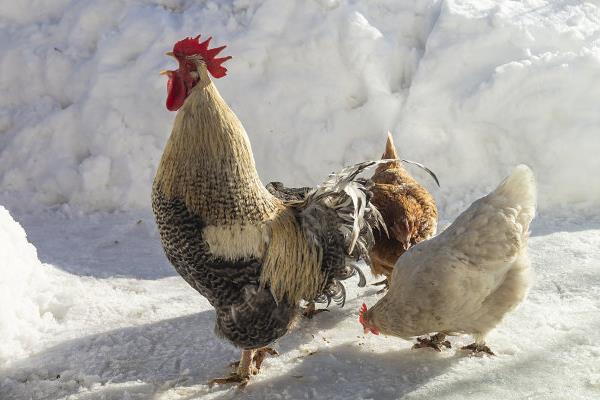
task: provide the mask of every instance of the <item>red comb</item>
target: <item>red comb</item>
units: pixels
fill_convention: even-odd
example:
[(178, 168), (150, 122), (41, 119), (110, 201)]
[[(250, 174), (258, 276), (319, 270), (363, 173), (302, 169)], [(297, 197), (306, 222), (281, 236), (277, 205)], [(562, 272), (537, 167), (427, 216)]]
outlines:
[(173, 48), (173, 52), (176, 55), (190, 56), (191, 55), (200, 55), (206, 64), (208, 70), (214, 78), (220, 78), (226, 75), (227, 69), (221, 65), (221, 64), (233, 57), (229, 56), (217, 58), (216, 57), (226, 46), (209, 49), (208, 47), (212, 37), (207, 37), (209, 38), (202, 42), (199, 41), (200, 35), (196, 36), (198, 37), (192, 38), (189, 37), (176, 43)]
[(368, 311), (365, 303), (363, 303), (361, 308), (359, 312), (359, 322), (364, 325), (365, 325), (364, 318), (364, 314)]

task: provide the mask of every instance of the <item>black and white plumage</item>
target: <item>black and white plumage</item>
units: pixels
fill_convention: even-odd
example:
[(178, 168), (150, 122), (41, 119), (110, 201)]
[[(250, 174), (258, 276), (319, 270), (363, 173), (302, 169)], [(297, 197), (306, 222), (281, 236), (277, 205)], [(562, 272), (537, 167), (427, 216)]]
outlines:
[[(381, 162), (369, 161), (347, 167), (337, 173), (332, 173), (327, 180), (313, 189), (309, 190), (297, 206), (301, 224), (309, 238), (324, 247), (322, 268), (325, 278), (323, 289), (313, 301), (330, 304), (332, 299), (342, 307), (345, 302), (345, 289), (341, 281), (355, 275), (359, 276), (359, 287), (365, 286), (366, 280), (356, 261), (362, 260), (369, 262), (369, 251), (374, 245), (374, 229), (387, 230), (378, 210), (370, 202), (371, 194), (369, 190), (372, 184), (369, 180), (358, 177), (363, 171)], [(290, 192), (302, 192), (306, 189), (281, 189)]]
[[(260, 284), (262, 261), (258, 258), (244, 258), (229, 260), (211, 254), (210, 247), (202, 235), (205, 225), (202, 218), (190, 211), (182, 200), (169, 200), (156, 185), (153, 191), (153, 207), (166, 255), (179, 274), (195, 289), (208, 299), (217, 312), (216, 331), (219, 336), (226, 338), (239, 347), (250, 349), (264, 347), (284, 334), (296, 316), (298, 306), (285, 297), (275, 299), (268, 285)], [(307, 192), (304, 198), (291, 199), (284, 204), (292, 209), (301, 228), (313, 246), (318, 247), (322, 255), (320, 267), (323, 280), (315, 296), (304, 300), (330, 303), (332, 299), (341, 306), (345, 300), (345, 288), (341, 282), (359, 273), (359, 284), (365, 282), (361, 271), (355, 266), (355, 262), (368, 256), (368, 250), (373, 244), (373, 229), (383, 227), (379, 212), (369, 204), (368, 181), (356, 176), (373, 163), (363, 163), (343, 169), (339, 174), (332, 174), (326, 182)]]
[(215, 331), (217, 335), (244, 349), (257, 349), (265, 346), (284, 335), (296, 315), (295, 306), (284, 300), (276, 304), (268, 288), (260, 288), (261, 261), (256, 258), (243, 257), (235, 260), (230, 260), (211, 254), (209, 246), (202, 234), (205, 224), (200, 217), (191, 212), (180, 199), (169, 200), (159, 189), (154, 188), (152, 203), (164, 250), (170, 262), (187, 283), (205, 297), (216, 310), (216, 320)]
[[(216, 314), (216, 333), (242, 349), (242, 358), (237, 373), (224, 381), (246, 381), (251, 373), (250, 362), (255, 349), (262, 349), (290, 330), (297, 316), (301, 301), (332, 300), (343, 303), (344, 291), (341, 281), (354, 275), (354, 268), (350, 262), (365, 256), (373, 241), (372, 229), (379, 223), (378, 213), (369, 203), (368, 181), (358, 178), (358, 174), (373, 163), (360, 164), (333, 175), (325, 182), (307, 193), (302, 200), (282, 200), (272, 195), (262, 184), (256, 170), (249, 139), (241, 123), (220, 95), (209, 77), (204, 62), (196, 65), (199, 78), (196, 86), (192, 87), (177, 115), (153, 184), (152, 203), (163, 247), (168, 258), (178, 273), (214, 306)], [(196, 58), (186, 61), (185, 67), (197, 62)]]

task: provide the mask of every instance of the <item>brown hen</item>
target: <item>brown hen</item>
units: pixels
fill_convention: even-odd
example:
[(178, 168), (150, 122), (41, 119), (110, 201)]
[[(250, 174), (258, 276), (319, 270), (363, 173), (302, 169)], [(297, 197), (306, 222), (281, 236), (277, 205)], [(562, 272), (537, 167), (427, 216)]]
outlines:
[[(437, 208), (434, 200), (430, 193), (411, 176), (403, 166), (401, 160), (379, 165), (371, 179), (375, 184), (371, 190), (373, 194), (372, 202), (380, 212), (388, 228), (388, 236), (383, 231), (376, 232), (375, 244), (370, 253), (372, 263), (371, 270), (374, 275), (383, 275), (387, 278), (375, 285), (385, 285), (384, 291), (388, 286), (388, 281), (391, 277), (394, 266), (399, 257), (413, 245), (431, 237), (436, 233), (437, 223)], [(391, 132), (388, 136), (385, 150), (381, 159), (398, 159)]]

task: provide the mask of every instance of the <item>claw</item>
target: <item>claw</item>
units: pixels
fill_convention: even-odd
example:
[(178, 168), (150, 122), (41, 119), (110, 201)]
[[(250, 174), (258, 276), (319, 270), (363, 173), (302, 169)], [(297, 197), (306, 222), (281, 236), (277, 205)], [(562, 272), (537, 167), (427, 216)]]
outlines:
[(208, 382), (208, 385), (212, 387), (213, 385), (217, 384), (238, 383), (238, 388), (242, 389), (247, 385), (252, 375), (257, 375), (264, 360), (267, 355), (278, 355), (277, 351), (271, 348), (267, 347), (255, 350), (243, 350), (241, 360), (228, 364), (234, 369), (227, 377), (214, 379)]
[(378, 282), (373, 283), (372, 285), (375, 286), (385, 285), (386, 289), (388, 287), (389, 283), (387, 278), (383, 280)]
[(375, 293), (377, 294), (381, 294), (386, 292), (389, 288), (389, 282), (388, 278), (385, 278), (385, 279), (379, 282), (376, 282), (371, 285), (376, 286), (383, 286), (383, 288), (377, 292)]
[(278, 356), (279, 354), (277, 351), (271, 348), (266, 347), (258, 350), (255, 355), (253, 359), (253, 360), (255, 364), (256, 372), (257, 374), (260, 369), (262, 364), (267, 355), (274, 356)]
[(438, 352), (442, 351), (443, 347), (447, 348), (451, 348), (451, 344), (449, 340), (445, 340), (446, 335), (442, 333), (437, 334), (432, 336), (428, 338), (417, 338), (418, 343), (414, 344), (413, 349), (426, 348), (431, 348)]
[(353, 269), (353, 275), (357, 275), (359, 278), (358, 287), (362, 287), (361, 288), (366, 286), (366, 278), (363, 272), (358, 266), (353, 264), (354, 265), (351, 265)]
[[(267, 355), (274, 356), (278, 356), (279, 354), (275, 349), (267, 347), (256, 350), (252, 360), (254, 364), (255, 370), (251, 371), (253, 375), (256, 375), (260, 369), (263, 362)], [(237, 373), (234, 371), (240, 366), (240, 361), (234, 361), (228, 365), (235, 370), (231, 373), (233, 374)], [(228, 378), (223, 378), (226, 379)]]
[(237, 373), (233, 373), (228, 376), (224, 378), (219, 378), (213, 379), (208, 382), (209, 387), (215, 386), (215, 384), (219, 385), (231, 383), (238, 383), (238, 388), (242, 389), (245, 388), (249, 381), (249, 377), (243, 377)]
[(469, 351), (471, 355), (482, 356), (484, 353), (491, 356), (495, 356), (495, 354), (487, 345), (483, 344), (472, 343), (470, 345), (462, 347), (461, 350)]

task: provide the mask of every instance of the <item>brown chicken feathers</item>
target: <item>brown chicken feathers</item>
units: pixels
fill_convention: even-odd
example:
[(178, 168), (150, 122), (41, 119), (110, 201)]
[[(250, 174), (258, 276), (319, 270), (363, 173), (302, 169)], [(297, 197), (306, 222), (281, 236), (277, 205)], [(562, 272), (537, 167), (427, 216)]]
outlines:
[[(436, 234), (438, 215), (437, 208), (434, 200), (430, 193), (411, 176), (399, 160), (388, 163), (379, 165), (371, 179), (374, 185), (370, 188), (373, 196), (372, 201), (381, 214), (387, 226), (388, 234), (381, 231), (375, 232), (375, 245), (370, 252), (372, 274), (377, 275), (385, 275), (387, 281), (391, 276), (395, 263), (402, 254), (413, 245), (431, 237)], [(381, 159), (398, 159), (391, 134), (388, 135), (385, 151)]]

